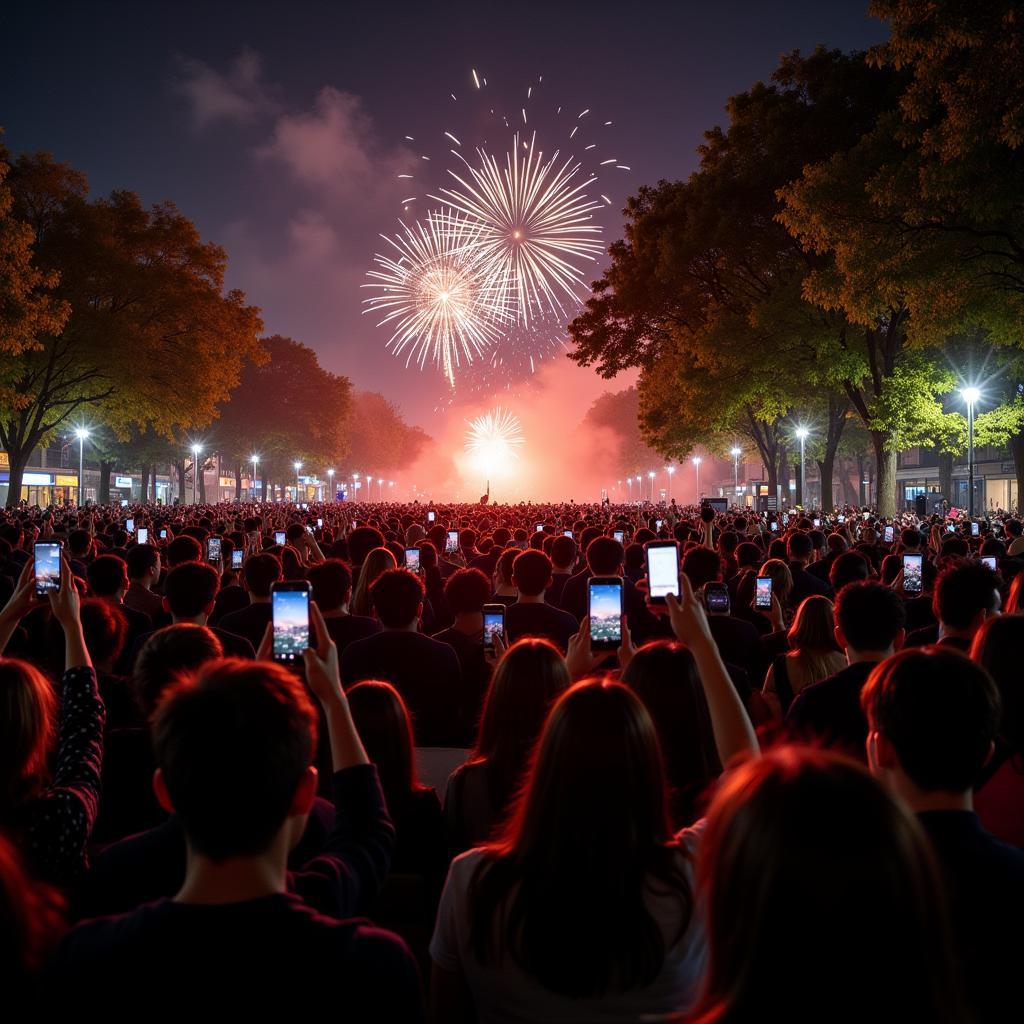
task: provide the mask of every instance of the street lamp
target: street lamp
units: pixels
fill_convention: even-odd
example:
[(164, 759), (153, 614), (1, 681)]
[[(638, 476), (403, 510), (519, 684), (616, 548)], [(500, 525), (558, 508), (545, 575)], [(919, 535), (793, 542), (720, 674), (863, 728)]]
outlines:
[(807, 501), (806, 492), (805, 455), (805, 442), (809, 432), (806, 427), (797, 427), (795, 433), (800, 442), (800, 503), (802, 507), (806, 507)]
[(293, 463), (296, 475), (295, 503), (298, 503), (300, 482), (299, 481), (299, 472), (302, 467), (302, 462), (297, 460)]
[(372, 482), (374, 478), (370, 475), (367, 475), (366, 479), (367, 485), (367, 500), (372, 502)]
[(730, 453), (733, 457), (734, 461), (734, 503), (739, 492), (738, 481), (738, 461), (741, 454), (741, 450), (738, 446), (734, 446), (730, 451)]
[(252, 464), (252, 476), (250, 492), (251, 500), (256, 501), (256, 490), (257, 468), (259, 460), (259, 455), (253, 454), (250, 460)]
[(655, 498), (654, 491), (654, 481), (655, 475), (654, 471), (649, 471), (648, 475), (650, 483), (650, 498), (653, 504)]
[(695, 473), (697, 497), (697, 502), (700, 503), (699, 473), (700, 462), (702, 461), (700, 456), (693, 456), (692, 461), (695, 467)]
[(327, 473), (329, 484), (329, 492), (331, 496), (330, 501), (336, 501), (336, 494), (333, 483), (333, 478), (335, 474), (335, 470), (332, 468), (328, 468)]
[(665, 468), (668, 475), (668, 498), (671, 502), (672, 482), (672, 478), (676, 470), (675, 466), (670, 465)]
[(193, 493), (193, 504), (197, 504), (199, 466), (198, 461), (201, 450), (201, 446), (195, 443), (192, 447), (192, 451), (194, 459), (193, 471), (194, 480)]
[(80, 508), (83, 504), (84, 488), (84, 441), (89, 435), (88, 429), (84, 428), (77, 428), (75, 434), (79, 441), (80, 447), (79, 473), (78, 480), (78, 504)]
[(976, 387), (968, 387), (961, 390), (961, 394), (968, 407), (968, 507), (969, 517), (973, 520), (974, 512), (974, 407), (981, 395), (980, 389)]

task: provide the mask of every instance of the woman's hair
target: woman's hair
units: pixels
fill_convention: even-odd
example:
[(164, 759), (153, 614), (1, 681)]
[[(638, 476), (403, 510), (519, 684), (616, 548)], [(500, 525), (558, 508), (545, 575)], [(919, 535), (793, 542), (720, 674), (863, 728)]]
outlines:
[(1024, 613), (1024, 571), (1016, 574), (1010, 586), (1004, 610), (1004, 614), (1011, 614)]
[(842, 653), (834, 635), (835, 621), (832, 601), (822, 595), (811, 595), (801, 602), (787, 635), (790, 650), (799, 653), (812, 679), (822, 679), (832, 674), (833, 669), (829, 664), (828, 654)]
[(780, 558), (770, 558), (762, 564), (758, 576), (771, 577), (773, 595), (777, 597), (780, 605), (784, 608), (786, 607), (793, 589), (793, 580), (791, 571), (786, 563)]
[(24, 980), (43, 967), (64, 929), (64, 902), (58, 891), (30, 878), (25, 870), (17, 849), (7, 836), (0, 832), (0, 962), (3, 966), (3, 976), (6, 982)]
[(914, 818), (859, 765), (828, 752), (782, 746), (736, 769), (722, 785), (713, 801), (698, 860), (698, 890), (706, 902), (709, 962), (704, 994), (694, 1020), (701, 1022), (744, 1022), (752, 1019), (806, 1021), (830, 1017), (827, 1008), (842, 1000), (841, 1020), (922, 1020), (945, 1022), (963, 1019), (950, 951), (943, 893), (928, 842)]
[(673, 824), (677, 829), (693, 823), (699, 816), (700, 799), (709, 785), (721, 772), (708, 706), (692, 653), (683, 645), (674, 641), (661, 640), (648, 643), (635, 653), (622, 674), (622, 682), (640, 698), (654, 722), (658, 735), (670, 790), (669, 798)]
[(47, 760), (56, 735), (57, 698), (52, 683), (34, 666), (16, 659), (0, 658), (0, 815), (4, 816), (20, 803), (36, 794), (43, 787), (47, 774)]
[(512, 645), (497, 665), (485, 699), (472, 758), (485, 760), (490, 802), (500, 818), (522, 780), (530, 754), (535, 746), (547, 714), (557, 698), (570, 686), (571, 678), (564, 659), (553, 643), (542, 639), (523, 639)]
[(372, 680), (359, 683), (348, 692), (348, 701), (354, 722), (371, 762), (376, 766), (386, 801), (389, 806), (397, 806), (400, 800), (423, 788), (417, 781), (414, 755), (413, 730), (408, 709), (398, 691), (388, 682)]
[(672, 840), (661, 759), (655, 727), (641, 701), (623, 685), (607, 680), (588, 680), (575, 685), (556, 702), (545, 724), (524, 789), (499, 841), (489, 847), (473, 878), (469, 893), (470, 945), (480, 962), (499, 963), (507, 956), (550, 991), (581, 999), (648, 985), (659, 975), (666, 953), (666, 938), (647, 906), (644, 895), (656, 892), (679, 900), (679, 927), (669, 944), (677, 943), (688, 923), (692, 904), (679, 848)]
[(352, 615), (368, 616), (372, 614), (372, 601), (370, 595), (370, 588), (377, 578), (385, 572), (397, 568), (395, 557), (389, 549), (384, 547), (378, 547), (369, 551), (362, 565), (350, 608)]
[(1024, 613), (988, 617), (974, 637), (970, 650), (971, 659), (986, 669), (998, 687), (1002, 709), (999, 733), (1001, 740), (1016, 754), (1024, 754), (1024, 678), (1021, 671), (1021, 655), (1024, 650)]
[(306, 576), (306, 570), (302, 562), (301, 557), (297, 549), (290, 545), (286, 545), (281, 550), (280, 556), (282, 572), (281, 579), (285, 581), (305, 580)]

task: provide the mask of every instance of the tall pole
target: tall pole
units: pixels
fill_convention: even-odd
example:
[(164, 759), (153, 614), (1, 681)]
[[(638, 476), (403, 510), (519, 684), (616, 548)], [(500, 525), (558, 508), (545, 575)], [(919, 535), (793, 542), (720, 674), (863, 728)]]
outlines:
[(80, 508), (83, 504), (84, 488), (84, 433), (79, 431), (80, 452), (78, 486), (78, 504)]
[(806, 481), (805, 444), (806, 434), (801, 431), (800, 440), (800, 456), (801, 460), (800, 475), (801, 486), (800, 488), (801, 504), (805, 509), (807, 506)]
[(668, 476), (668, 501), (671, 502), (672, 494), (672, 480), (675, 470), (675, 466), (668, 466), (666, 469)]
[(256, 501), (256, 489), (257, 469), (258, 457), (254, 455), (251, 460), (253, 473), (252, 472), (251, 501)]
[(692, 460), (695, 467), (696, 495), (698, 505), (700, 501), (699, 472), (699, 469), (701, 461), (701, 456), (694, 456)]
[(974, 402), (969, 400), (968, 405), (968, 505), (969, 517), (973, 520), (975, 503), (974, 496)]

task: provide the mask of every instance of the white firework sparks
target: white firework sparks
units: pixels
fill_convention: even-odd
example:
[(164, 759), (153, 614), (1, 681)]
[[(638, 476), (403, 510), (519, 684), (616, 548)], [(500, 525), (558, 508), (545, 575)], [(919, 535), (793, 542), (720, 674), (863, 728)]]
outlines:
[(421, 370), (429, 359), (442, 370), (451, 385), (455, 385), (455, 368), (484, 356), (491, 345), (503, 336), (503, 326), (514, 319), (506, 285), (483, 260), (480, 242), (484, 225), (453, 211), (436, 211), (410, 227), (400, 221), (403, 231), (393, 237), (382, 236), (394, 252), (374, 255), (377, 268), (366, 275), (374, 280), (361, 286), (378, 292), (365, 300), (366, 312), (386, 313), (377, 326), (393, 325), (393, 332), (387, 345), (397, 355), (407, 351), (406, 366), (415, 361)]
[(586, 285), (580, 262), (595, 262), (602, 254), (601, 227), (593, 221), (592, 212), (605, 204), (586, 193), (597, 178), (581, 174), (581, 164), (571, 157), (562, 163), (557, 149), (548, 160), (536, 146), (536, 134), (521, 142), (517, 132), (502, 167), (497, 158), (482, 148), (476, 148), (480, 166), (474, 167), (458, 151), (451, 151), (467, 167), (464, 175), (448, 170), (460, 187), (441, 190), (444, 198), (432, 196), (481, 226), (473, 242), (486, 265), (492, 294), (512, 297), (521, 324), (549, 314), (563, 321), (567, 315), (563, 299), (574, 309), (581, 304), (578, 289)]
[(492, 469), (499, 468), (512, 459), (518, 459), (519, 455), (517, 449), (525, 443), (519, 419), (507, 409), (496, 408), (469, 421), (469, 427), (465, 435), (465, 448), (468, 453), (476, 458), (483, 468)]

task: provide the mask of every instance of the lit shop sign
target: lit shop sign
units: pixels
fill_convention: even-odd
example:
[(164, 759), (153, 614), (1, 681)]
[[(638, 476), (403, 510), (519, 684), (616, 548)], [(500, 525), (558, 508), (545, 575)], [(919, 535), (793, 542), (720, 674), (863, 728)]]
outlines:
[(232, 488), (235, 486), (235, 482), (234, 478), (224, 477), (220, 477), (220, 486), (223, 488)]
[(77, 476), (69, 475), (62, 475), (58, 474), (56, 477), (56, 486), (65, 487), (76, 487), (78, 483)]
[(119, 488), (131, 488), (132, 484), (132, 477), (128, 476), (115, 476), (115, 486)]
[(22, 484), (30, 486), (52, 486), (54, 482), (52, 474), (28, 472), (24, 472), (22, 480)]

